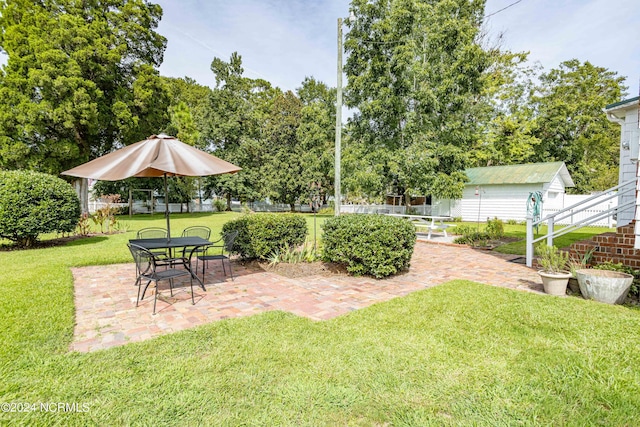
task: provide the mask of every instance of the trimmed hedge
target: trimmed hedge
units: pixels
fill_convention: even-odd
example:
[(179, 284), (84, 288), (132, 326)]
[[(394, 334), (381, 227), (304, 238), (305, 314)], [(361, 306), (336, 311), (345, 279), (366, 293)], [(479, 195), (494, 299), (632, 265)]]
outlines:
[(233, 252), (240, 254), (241, 258), (252, 259), (265, 259), (274, 252), (286, 247), (297, 246), (305, 242), (307, 231), (307, 225), (304, 217), (292, 214), (248, 214), (236, 219), (225, 223), (223, 227), (223, 233), (238, 229), (239, 233), (234, 243)]
[(328, 219), (323, 225), (323, 257), (325, 261), (345, 264), (348, 271), (355, 275), (371, 275), (377, 278), (386, 277), (408, 268), (416, 240), (416, 234), (414, 225), (405, 219), (379, 215), (344, 215)]
[(0, 171), (0, 237), (6, 238), (15, 242), (20, 246), (32, 246), (37, 240), (39, 234), (51, 232), (72, 232), (78, 223), (81, 211), (79, 200), (73, 188), (63, 180), (48, 174), (30, 171)]

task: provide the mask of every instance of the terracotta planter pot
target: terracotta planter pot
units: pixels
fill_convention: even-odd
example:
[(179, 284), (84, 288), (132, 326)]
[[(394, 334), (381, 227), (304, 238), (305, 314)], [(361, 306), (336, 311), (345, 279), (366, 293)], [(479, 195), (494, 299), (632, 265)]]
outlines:
[(538, 272), (542, 280), (545, 293), (547, 293), (551, 295), (562, 296), (566, 295), (566, 291), (568, 282), (572, 275), (571, 273), (567, 272), (550, 273), (540, 270)]
[(576, 271), (577, 277), (582, 295), (586, 299), (593, 299), (597, 301), (612, 304), (622, 304), (625, 300), (633, 281), (633, 276), (625, 273), (614, 271), (591, 269), (581, 269)]

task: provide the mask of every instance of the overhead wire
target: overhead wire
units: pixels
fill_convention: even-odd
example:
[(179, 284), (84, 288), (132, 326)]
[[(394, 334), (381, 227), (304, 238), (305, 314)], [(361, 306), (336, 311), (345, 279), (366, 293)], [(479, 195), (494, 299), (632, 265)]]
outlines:
[(521, 2), (523, 0), (518, 0), (496, 11), (484, 16), (485, 19), (495, 15), (517, 4)]

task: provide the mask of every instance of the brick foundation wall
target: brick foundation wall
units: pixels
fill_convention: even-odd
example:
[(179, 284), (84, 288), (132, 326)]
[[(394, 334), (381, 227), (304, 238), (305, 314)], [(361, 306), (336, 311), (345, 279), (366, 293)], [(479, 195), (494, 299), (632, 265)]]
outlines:
[(634, 249), (634, 236), (635, 220), (629, 224), (617, 228), (616, 232), (610, 232), (595, 236), (591, 239), (576, 242), (571, 245), (569, 250), (571, 254), (579, 259), (587, 251), (596, 246), (596, 249), (593, 253), (591, 264), (597, 264), (607, 261), (611, 261), (615, 263), (621, 263), (634, 269), (640, 269), (640, 250)]

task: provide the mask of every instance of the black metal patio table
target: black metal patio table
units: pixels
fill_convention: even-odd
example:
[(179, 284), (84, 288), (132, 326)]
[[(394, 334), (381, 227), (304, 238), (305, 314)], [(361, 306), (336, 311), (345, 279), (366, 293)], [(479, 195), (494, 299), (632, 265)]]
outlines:
[[(148, 250), (163, 249), (169, 249), (170, 253), (173, 249), (189, 247), (190, 248), (206, 247), (213, 243), (203, 238), (193, 236), (195, 237), (174, 237), (169, 239), (165, 238), (132, 239), (128, 242)], [(184, 264), (185, 268), (190, 272), (191, 276), (197, 280), (202, 289), (206, 291), (203, 281), (194, 273), (191, 267), (191, 260), (189, 255), (189, 259)], [(190, 254), (194, 253), (190, 250)]]

